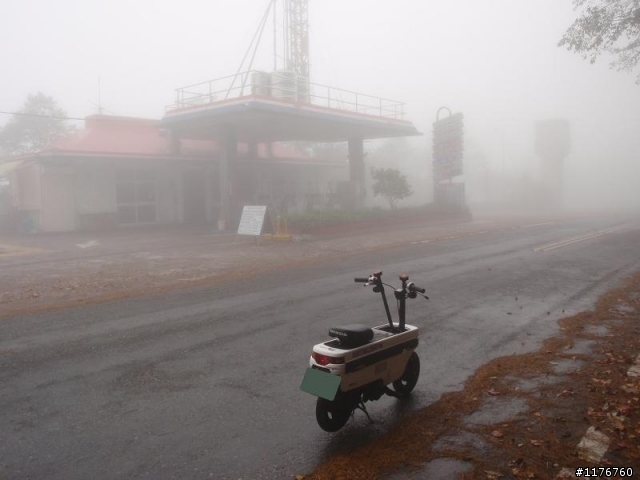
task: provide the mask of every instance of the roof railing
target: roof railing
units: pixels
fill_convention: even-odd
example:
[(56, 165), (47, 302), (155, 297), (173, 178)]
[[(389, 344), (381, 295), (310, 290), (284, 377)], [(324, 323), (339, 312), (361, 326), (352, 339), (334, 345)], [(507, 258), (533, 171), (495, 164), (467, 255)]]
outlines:
[(315, 106), (396, 120), (404, 120), (404, 103), (322, 84), (310, 82), (307, 78), (301, 77), (292, 72), (267, 72), (252, 70), (183, 87), (176, 89), (176, 99), (174, 103), (165, 107), (166, 113), (176, 113), (181, 110), (210, 105), (225, 101), (247, 97), (258, 97), (291, 103), (307, 104)]

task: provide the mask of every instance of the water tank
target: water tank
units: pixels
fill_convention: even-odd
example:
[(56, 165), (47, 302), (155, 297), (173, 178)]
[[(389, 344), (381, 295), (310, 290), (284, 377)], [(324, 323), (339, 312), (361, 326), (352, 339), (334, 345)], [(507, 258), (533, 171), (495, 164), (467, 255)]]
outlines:
[(260, 96), (264, 96), (266, 97), (271, 95), (271, 74), (266, 72), (256, 71), (252, 73), (251, 80), (251, 89), (252, 95)]
[(297, 76), (295, 72), (289, 71), (280, 71), (272, 74), (271, 79), (271, 95), (275, 98), (286, 100), (290, 100), (297, 101)]

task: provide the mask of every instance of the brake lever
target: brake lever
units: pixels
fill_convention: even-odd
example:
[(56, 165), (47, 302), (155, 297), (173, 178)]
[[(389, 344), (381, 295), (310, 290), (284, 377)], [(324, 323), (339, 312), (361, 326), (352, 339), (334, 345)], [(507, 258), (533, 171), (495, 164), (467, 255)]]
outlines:
[(411, 291), (411, 293), (422, 296), (424, 298), (429, 301), (429, 297), (425, 294), (421, 293), (414, 289), (411, 289), (411, 287), (415, 285), (413, 282), (408, 282), (407, 285), (407, 289)]
[(363, 285), (365, 287), (376, 284), (375, 281), (375, 277), (373, 276), (369, 276), (369, 278), (368, 282)]

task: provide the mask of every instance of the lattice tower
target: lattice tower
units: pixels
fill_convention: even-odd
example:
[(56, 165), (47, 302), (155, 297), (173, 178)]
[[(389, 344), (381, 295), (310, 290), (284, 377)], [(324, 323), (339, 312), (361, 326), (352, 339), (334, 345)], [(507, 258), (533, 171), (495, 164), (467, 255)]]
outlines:
[(300, 76), (309, 79), (309, 34), (308, 11), (308, 0), (285, 0), (285, 19), (287, 30), (288, 30), (286, 52), (286, 69), (295, 72)]

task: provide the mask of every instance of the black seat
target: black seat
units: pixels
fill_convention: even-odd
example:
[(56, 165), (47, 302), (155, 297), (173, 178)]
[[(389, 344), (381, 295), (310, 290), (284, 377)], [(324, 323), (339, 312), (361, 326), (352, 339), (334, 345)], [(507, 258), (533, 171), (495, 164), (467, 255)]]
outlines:
[(339, 339), (341, 345), (347, 348), (355, 348), (369, 343), (373, 338), (374, 334), (372, 329), (366, 326), (359, 324), (352, 324), (348, 325), (329, 328), (329, 336), (335, 338)]

